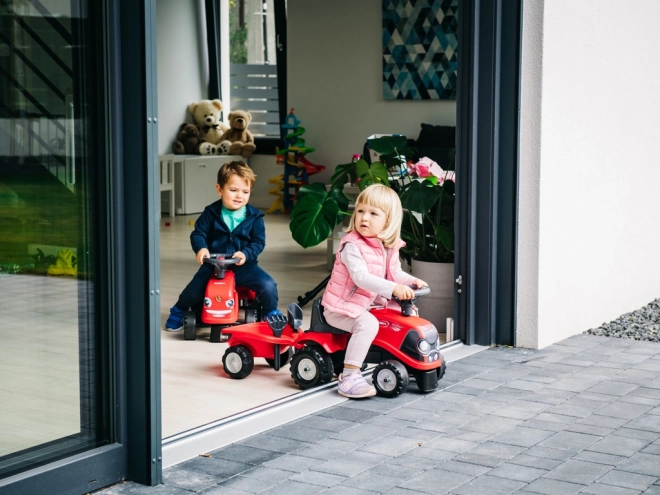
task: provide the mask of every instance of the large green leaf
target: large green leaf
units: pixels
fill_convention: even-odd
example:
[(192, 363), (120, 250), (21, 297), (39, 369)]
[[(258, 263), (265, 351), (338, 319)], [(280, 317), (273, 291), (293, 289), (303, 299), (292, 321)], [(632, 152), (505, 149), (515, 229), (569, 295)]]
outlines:
[(380, 154), (385, 154), (396, 153), (397, 149), (403, 150), (407, 145), (407, 140), (406, 136), (399, 135), (397, 136), (385, 136), (368, 140), (368, 147)]
[(356, 167), (356, 163), (350, 162), (352, 163), (337, 165), (333, 174), (331, 178), (331, 189), (342, 189), (345, 184), (349, 182), (353, 183), (357, 180)]
[(428, 214), (443, 193), (442, 186), (436, 185), (428, 180), (421, 181), (414, 180), (404, 185), (400, 194), (401, 201), (403, 208), (415, 212), (425, 215)]
[(389, 186), (388, 172), (385, 166), (381, 162), (376, 162), (370, 165), (362, 158), (356, 163), (356, 171), (359, 181), (358, 186), (361, 191), (370, 185), (375, 184), (382, 184)]
[(328, 195), (326, 187), (323, 183), (317, 182), (315, 183), (302, 185), (297, 192), (296, 199), (299, 200), (305, 196), (310, 194), (318, 196), (323, 199)]
[(309, 186), (306, 194), (299, 196), (291, 214), (290, 230), (295, 241), (305, 249), (319, 244), (324, 240), (328, 238), (332, 230), (339, 222), (341, 218), (339, 205), (336, 199), (336, 194), (330, 195), (324, 191), (320, 195), (316, 183)]

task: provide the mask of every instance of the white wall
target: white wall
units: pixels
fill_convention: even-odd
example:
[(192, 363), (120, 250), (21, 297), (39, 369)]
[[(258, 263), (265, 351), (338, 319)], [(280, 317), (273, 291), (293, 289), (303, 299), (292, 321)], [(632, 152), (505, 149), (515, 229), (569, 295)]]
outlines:
[(201, 13), (199, 0), (158, 0), (156, 4), (157, 28), (158, 104), (159, 125), (158, 130), (158, 144), (159, 154), (171, 153), (171, 146), (176, 137), (179, 126), (184, 122), (191, 122), (192, 118), (187, 112), (187, 106), (191, 102), (207, 98), (207, 87), (206, 44), (205, 33), (199, 29), (205, 25), (200, 20)]
[(654, 0), (636, 0), (623, 7), (615, 0), (554, 0), (546, 2), (527, 0), (524, 5), (522, 103), (517, 335), (518, 345), (542, 348), (559, 340), (594, 327), (644, 305), (660, 295), (660, 265), (657, 254), (660, 243), (660, 172), (656, 151), (660, 136), (660, 39), (656, 34), (660, 16), (660, 3)]
[(327, 169), (322, 178), (329, 179), (336, 165), (350, 162), (353, 153), (361, 153), (367, 137), (375, 133), (400, 133), (412, 138), (418, 138), (421, 123), (440, 125), (456, 125), (456, 101), (384, 101), (382, 95), (382, 1), (337, 0), (330, 2), (322, 0), (288, 0), (288, 102), (307, 131), (304, 136), (308, 145), (317, 149), (307, 157), (314, 163), (326, 165)]

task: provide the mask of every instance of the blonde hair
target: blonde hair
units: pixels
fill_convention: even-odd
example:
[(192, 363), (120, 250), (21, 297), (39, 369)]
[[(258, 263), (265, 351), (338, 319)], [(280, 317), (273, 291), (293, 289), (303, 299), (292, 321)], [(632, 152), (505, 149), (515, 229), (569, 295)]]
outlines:
[(386, 218), (386, 223), (385, 228), (378, 236), (386, 248), (391, 248), (395, 247), (400, 238), (401, 225), (403, 216), (402, 206), (399, 198), (396, 192), (391, 188), (381, 184), (370, 185), (360, 193), (356, 200), (354, 212), (351, 217), (349, 226), (347, 232), (355, 231), (355, 217), (358, 210), (359, 206), (363, 204), (379, 208), (385, 212)]
[(246, 181), (252, 189), (256, 180), (256, 176), (250, 167), (242, 161), (228, 161), (222, 165), (217, 174), (217, 184), (222, 188), (229, 180), (233, 175), (237, 175)]

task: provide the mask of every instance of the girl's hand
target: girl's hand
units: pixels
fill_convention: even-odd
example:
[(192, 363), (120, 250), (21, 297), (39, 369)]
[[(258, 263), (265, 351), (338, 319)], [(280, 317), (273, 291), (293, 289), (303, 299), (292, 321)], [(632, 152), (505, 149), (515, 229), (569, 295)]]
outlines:
[(232, 256), (232, 258), (238, 258), (241, 260), (235, 265), (239, 266), (243, 265), (246, 261), (246, 255), (243, 253), (239, 251), (236, 251)]
[(208, 258), (210, 257), (210, 253), (208, 249), (206, 248), (202, 248), (197, 252), (196, 257), (197, 260), (199, 264), (203, 264), (203, 260), (204, 258)]
[(408, 300), (413, 299), (414, 295), (413, 289), (405, 285), (397, 284), (392, 292), (394, 296), (395, 296), (401, 300)]
[(420, 279), (414, 279), (413, 281), (413, 285), (414, 285), (419, 289), (426, 287), (428, 287), (428, 284), (424, 281)]

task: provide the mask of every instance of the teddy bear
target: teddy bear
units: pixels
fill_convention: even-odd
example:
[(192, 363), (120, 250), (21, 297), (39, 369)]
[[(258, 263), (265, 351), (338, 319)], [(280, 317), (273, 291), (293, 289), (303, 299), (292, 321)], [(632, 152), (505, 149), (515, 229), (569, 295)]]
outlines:
[(172, 146), (174, 154), (216, 154), (218, 149), (214, 146), (202, 146), (205, 142), (200, 136), (199, 130), (196, 125), (188, 123), (182, 123), (179, 128), (177, 137)]
[(218, 147), (222, 140), (221, 137), (229, 127), (220, 120), (222, 112), (222, 102), (218, 99), (212, 100), (203, 100), (189, 104), (188, 110), (199, 130), (200, 136), (206, 143), (201, 145), (199, 151), (200, 154), (227, 154), (222, 152), (226, 147)]
[(246, 158), (250, 156), (255, 149), (254, 139), (251, 132), (247, 129), (252, 117), (250, 113), (245, 111), (237, 110), (230, 113), (228, 117), (230, 129), (224, 132), (220, 138), (220, 142), (231, 141), (230, 154), (236, 155), (240, 155)]

